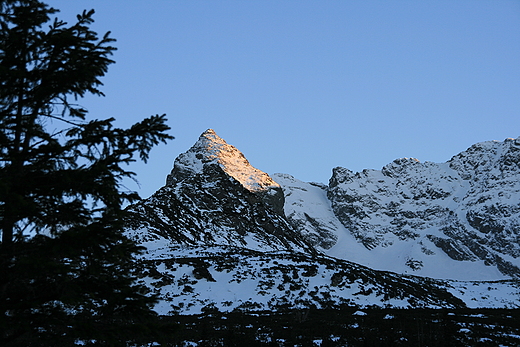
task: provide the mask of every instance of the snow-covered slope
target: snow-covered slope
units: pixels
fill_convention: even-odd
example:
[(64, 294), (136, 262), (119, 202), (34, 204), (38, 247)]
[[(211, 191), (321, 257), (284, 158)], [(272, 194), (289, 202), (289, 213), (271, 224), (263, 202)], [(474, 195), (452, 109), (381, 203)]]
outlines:
[(327, 188), (324, 184), (303, 182), (287, 174), (274, 174), (273, 179), (282, 186), (285, 198), (284, 212), (292, 226), (296, 230), (310, 242), (315, 247), (322, 250), (328, 250), (338, 243), (342, 243), (339, 239), (342, 233), (338, 232), (344, 227), (334, 215), (330, 202), (327, 197)]
[(379, 307), (392, 308), (450, 308), (461, 307), (520, 308), (520, 284), (517, 280), (497, 281), (450, 281), (378, 271), (350, 262), (328, 257), (290, 252), (256, 252), (244, 248), (213, 246), (185, 247), (166, 242), (153, 241), (144, 244), (148, 249), (138, 262), (142, 275), (141, 282), (149, 287), (161, 299), (154, 309), (160, 314), (198, 314), (202, 312), (217, 310), (222, 312), (239, 311), (279, 311), (308, 308)]
[[(356, 264), (325, 257), (283, 252), (269, 253), (253, 252), (243, 248), (215, 247), (181, 248), (177, 247), (154, 252), (141, 261), (141, 266), (145, 269), (143, 281), (163, 298), (154, 309), (161, 314), (181, 313), (186, 314), (198, 314), (207, 310), (231, 311), (235, 310), (250, 311), (275, 311), (299, 308), (318, 308), (365, 307), (377, 306), (407, 308), (412, 307), (449, 308), (465, 306), (465, 302), (449, 292), (458, 291), (458, 287), (446, 287), (445, 283), (421, 277), (407, 277), (385, 272), (374, 271)], [(510, 299), (511, 295), (502, 297), (501, 306), (514, 306), (516, 302)], [(517, 295), (520, 291), (503, 284), (504, 290)]]

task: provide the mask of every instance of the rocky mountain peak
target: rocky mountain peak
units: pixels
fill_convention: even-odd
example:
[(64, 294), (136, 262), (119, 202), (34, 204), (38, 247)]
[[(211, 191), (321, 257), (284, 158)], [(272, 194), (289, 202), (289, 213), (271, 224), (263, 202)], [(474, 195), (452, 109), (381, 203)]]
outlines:
[(221, 245), (267, 251), (294, 250), (306, 253), (314, 251), (303, 238), (290, 227), (284, 213), (284, 194), (279, 184), (274, 182), (268, 174), (253, 167), (239, 150), (222, 139), (213, 129), (206, 130), (188, 151), (179, 155), (175, 160), (173, 169), (168, 176), (166, 185), (149, 198), (128, 208), (132, 216), (128, 231), (137, 239), (157, 239), (158, 237), (184, 245)]
[(167, 177), (167, 185), (173, 185), (175, 181), (185, 177), (204, 173), (205, 167), (214, 165), (218, 165), (224, 172), (235, 179), (245, 188), (253, 192), (264, 192), (274, 188), (279, 189), (280, 187), (268, 174), (253, 167), (241, 152), (235, 147), (229, 144), (215, 133), (214, 129), (209, 129), (201, 134), (197, 142), (186, 152), (182, 154), (175, 160), (174, 167), (171, 174)]
[(498, 177), (502, 178), (520, 173), (520, 137), (515, 139), (507, 138), (503, 142), (497, 141), (488, 141), (477, 143), (450, 159), (449, 164), (451, 168), (458, 171), (465, 180), (489, 177), (494, 178)]

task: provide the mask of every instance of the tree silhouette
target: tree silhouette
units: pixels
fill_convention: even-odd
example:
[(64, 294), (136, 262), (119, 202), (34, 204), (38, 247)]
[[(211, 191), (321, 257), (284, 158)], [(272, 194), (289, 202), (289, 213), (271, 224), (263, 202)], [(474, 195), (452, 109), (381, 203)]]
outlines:
[(37, 0), (1, 0), (0, 5), (0, 230), (2, 234), (0, 246), (0, 346), (62, 346), (78, 344), (123, 345), (160, 338), (155, 314), (150, 310), (154, 300), (142, 286), (136, 284), (132, 258), (141, 249), (123, 235), (123, 204), (138, 199), (137, 193), (122, 190), (122, 180), (136, 175), (125, 167), (137, 157), (145, 162), (152, 147), (171, 138), (165, 116), (152, 116), (126, 129), (115, 128), (113, 118), (88, 120), (86, 109), (77, 104), (77, 100), (87, 94), (102, 95), (100, 79), (114, 61), (109, 58), (115, 49), (109, 32), (100, 38), (90, 27), (94, 11), (84, 11), (72, 25), (55, 18), (56, 10)]

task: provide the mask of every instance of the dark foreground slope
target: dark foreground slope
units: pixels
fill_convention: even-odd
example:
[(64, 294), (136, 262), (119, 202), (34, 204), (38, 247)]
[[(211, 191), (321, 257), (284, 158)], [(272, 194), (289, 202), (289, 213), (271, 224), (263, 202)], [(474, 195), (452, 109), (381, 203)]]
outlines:
[(167, 321), (178, 323), (181, 327), (176, 339), (170, 346), (298, 346), (320, 347), (369, 346), (377, 347), (384, 346), (436, 347), (479, 346), (520, 346), (519, 310), (482, 310), (457, 309), (443, 310), (421, 309), (365, 309), (345, 308), (340, 310), (330, 309), (315, 310), (311, 309), (288, 310), (283, 312), (258, 312), (253, 314), (240, 312), (228, 313), (208, 312), (202, 315), (169, 317)]

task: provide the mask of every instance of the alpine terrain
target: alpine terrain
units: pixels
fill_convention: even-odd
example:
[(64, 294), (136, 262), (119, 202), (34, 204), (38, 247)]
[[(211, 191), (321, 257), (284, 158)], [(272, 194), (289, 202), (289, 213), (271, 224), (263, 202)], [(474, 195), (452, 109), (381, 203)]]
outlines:
[(128, 207), (126, 234), (147, 248), (137, 261), (142, 280), (161, 299), (154, 309), (162, 315), (219, 312), (281, 311), (289, 309), (380, 308), (518, 308), (520, 304), (520, 138), (478, 143), (444, 163), (421, 162), (412, 158), (398, 159), (378, 170), (365, 170), (357, 173), (341, 167), (334, 168), (328, 184), (302, 182), (287, 174), (268, 174), (253, 167), (238, 149), (227, 143), (212, 130), (207, 130), (190, 149), (177, 158), (164, 186), (150, 197)]

